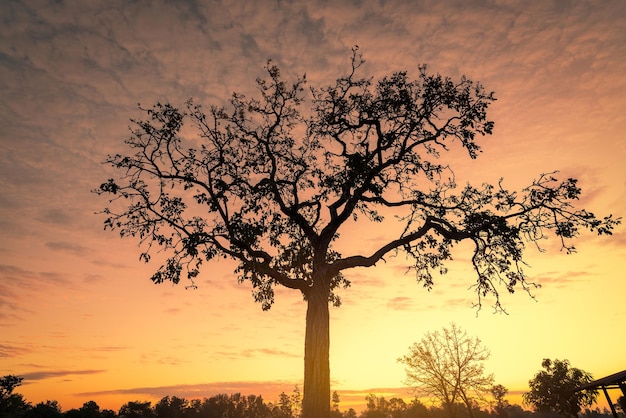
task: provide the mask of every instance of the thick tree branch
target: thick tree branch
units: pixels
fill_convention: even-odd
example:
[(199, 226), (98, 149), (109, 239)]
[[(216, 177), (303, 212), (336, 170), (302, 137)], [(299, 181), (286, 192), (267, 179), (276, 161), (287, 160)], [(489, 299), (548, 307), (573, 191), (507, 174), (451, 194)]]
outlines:
[(431, 217), (428, 217), (420, 228), (415, 231), (388, 243), (380, 248), (369, 256), (352, 256), (335, 261), (329, 266), (332, 270), (337, 272), (354, 267), (370, 267), (374, 265), (384, 257), (389, 252), (408, 245), (417, 240), (425, 236), (429, 231), (433, 230), (439, 233), (443, 237), (452, 241), (460, 241), (471, 237), (472, 235), (466, 232), (458, 230), (445, 221)]

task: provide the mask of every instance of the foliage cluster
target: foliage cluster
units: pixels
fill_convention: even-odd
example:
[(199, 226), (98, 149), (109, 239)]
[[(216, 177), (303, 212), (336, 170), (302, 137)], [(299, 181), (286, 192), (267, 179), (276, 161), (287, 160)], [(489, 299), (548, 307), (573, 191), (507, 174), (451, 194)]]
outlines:
[[(230, 395), (222, 394), (200, 400), (166, 396), (153, 405), (148, 401), (130, 401), (121, 406), (118, 412), (100, 408), (96, 402), (92, 400), (84, 403), (82, 407), (63, 411), (57, 401), (40, 402), (34, 406), (24, 400), (22, 395), (13, 393), (13, 403), (4, 405), (0, 411), (0, 417), (23, 418), (301, 418), (300, 395), (297, 389), (290, 395), (283, 392), (276, 403), (266, 403), (261, 396), (234, 394)], [(339, 407), (339, 398), (335, 393), (330, 418), (448, 418), (448, 411), (441, 407), (424, 405), (417, 398), (408, 403), (402, 399), (395, 397), (388, 399), (371, 394), (366, 397), (366, 409), (358, 413), (352, 408), (342, 411)], [(522, 409), (519, 405), (509, 405), (506, 401), (503, 408), (498, 408), (495, 401), (491, 406), (483, 409), (476, 407), (473, 412), (474, 418), (559, 418), (557, 413), (535, 412)], [(580, 418), (612, 418), (607, 411), (593, 410), (586, 409)], [(460, 417), (467, 413), (465, 405), (458, 403), (454, 405)]]
[(589, 406), (596, 402), (597, 390), (575, 391), (576, 388), (594, 380), (590, 374), (578, 368), (571, 367), (568, 360), (556, 360), (544, 359), (542, 363), (543, 370), (537, 373), (529, 382), (530, 391), (524, 394), (524, 401), (532, 405), (539, 411), (555, 411), (564, 416), (570, 416), (577, 417), (582, 407)]
[[(235, 271), (239, 281), (251, 281), (255, 298), (267, 310), (273, 305), (275, 285), (297, 290), (306, 298), (322, 282), (331, 304), (340, 305), (336, 289), (351, 285), (342, 272), (355, 267), (372, 267), (388, 253), (404, 251), (410, 260), (418, 281), (428, 288), (433, 286), (432, 271), (446, 272), (445, 263), (452, 259), (452, 248), (462, 240), (474, 242), (472, 265), (478, 277), (474, 287), (479, 298), (494, 295), (499, 310), (498, 283), (511, 292), (520, 287), (528, 289), (521, 256), (528, 241), (537, 245), (552, 232), (567, 252), (576, 250), (572, 242), (585, 229), (608, 236), (621, 219), (599, 216), (574, 206), (582, 191), (574, 178), (559, 179), (552, 173), (542, 174), (522, 191), (507, 190), (504, 183), (460, 186), (445, 155), (453, 149), (462, 150), (473, 160), (481, 153), (478, 137), (492, 134), (495, 123), (487, 118), (487, 108), (497, 99), (480, 84), (462, 76), (460, 81), (427, 72), (427, 66), (420, 66), (417, 79), (410, 79), (406, 71), (396, 72), (377, 81), (357, 75), (364, 61), (354, 48), (350, 73), (325, 87), (308, 89), (305, 74), (290, 83), (282, 79), (280, 69), (268, 60), (266, 78), (257, 79), (259, 98), (233, 93), (229, 107), (211, 107), (208, 111), (190, 99), (182, 109), (165, 102), (143, 109), (145, 119), (133, 119), (127, 152), (107, 156), (106, 162), (120, 174), (101, 184), (94, 192), (109, 196), (109, 206), (103, 210), (105, 228), (138, 240), (145, 249), (139, 258), (148, 263), (155, 247), (161, 247), (170, 256), (152, 277), (154, 283), (177, 282), (186, 276), (193, 284), (203, 263), (222, 257), (239, 263)], [(345, 224), (358, 219), (366, 224), (384, 222), (402, 232), (370, 255), (345, 255), (333, 246)], [(192, 129), (193, 140), (183, 128)]]

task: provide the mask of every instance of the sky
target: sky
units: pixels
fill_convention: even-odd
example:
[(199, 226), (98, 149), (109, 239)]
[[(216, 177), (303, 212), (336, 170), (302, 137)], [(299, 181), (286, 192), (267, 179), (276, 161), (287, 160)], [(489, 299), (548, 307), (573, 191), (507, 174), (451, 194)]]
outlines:
[[(97, 214), (108, 202), (90, 191), (116, 173), (102, 163), (108, 154), (124, 151), (130, 118), (142, 117), (137, 104), (149, 106), (159, 101), (181, 106), (189, 97), (206, 106), (223, 104), (235, 90), (251, 96), (268, 58), (278, 65), (288, 80), (305, 73), (311, 87), (329, 84), (349, 70), (351, 48), (357, 44), (365, 59), (363, 74), (377, 78), (403, 69), (416, 78), (419, 64), (426, 63), (431, 71), (457, 78), (464, 74), (494, 92), (498, 100), (489, 108), (495, 134), (480, 140), (484, 151), (476, 161), (451, 161), (458, 180), (495, 183), (502, 177), (508, 187), (521, 189), (541, 174), (558, 170), (561, 177), (577, 177), (583, 190), (579, 205), (599, 215), (626, 216), (626, 30), (626, 5), (622, 0), (558, 1), (450, 0), (442, 1), (240, 1), (0, 0), (0, 375), (15, 374), (25, 377), (19, 392), (32, 403), (56, 399), (65, 411), (94, 399), (102, 408), (115, 409), (132, 400), (156, 401), (167, 394), (197, 399), (221, 393), (259, 394), (270, 402), (302, 383), (305, 304), (296, 292), (278, 289), (275, 306), (265, 313), (253, 300), (249, 284), (238, 285), (229, 261), (206, 265), (195, 290), (169, 284), (155, 285), (148, 279), (159, 264), (140, 262), (138, 243), (102, 229), (104, 216)], [(373, 267), (346, 272), (353, 286), (342, 292), (343, 307), (331, 310), (331, 385), (341, 396), (341, 408), (362, 406), (366, 395), (411, 397), (399, 359), (426, 334), (454, 323), (482, 341), (492, 354), (485, 366), (509, 391), (509, 399), (516, 403), (545, 358), (563, 359), (599, 378), (626, 369), (624, 324), (626, 320), (626, 235), (621, 225), (610, 238), (585, 234), (576, 242), (577, 254), (565, 255), (555, 240), (542, 242), (543, 252), (529, 244), (526, 254), (528, 279), (543, 285), (530, 296), (523, 292), (502, 296), (508, 314), (493, 314), (488, 302), (477, 312), (469, 267), (470, 247), (459, 246), (447, 276), (438, 277), (431, 292), (415, 282), (402, 256)], [(366, 236), (359, 230), (348, 231), (347, 248), (366, 252), (379, 245), (384, 233), (373, 228)]]

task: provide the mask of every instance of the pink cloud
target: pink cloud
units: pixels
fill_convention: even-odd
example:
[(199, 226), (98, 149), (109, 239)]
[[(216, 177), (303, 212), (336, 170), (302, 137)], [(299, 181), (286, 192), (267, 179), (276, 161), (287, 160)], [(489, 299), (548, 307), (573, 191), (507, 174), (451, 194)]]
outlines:
[(213, 396), (219, 394), (227, 394), (240, 393), (245, 395), (254, 394), (259, 394), (268, 400), (278, 399), (278, 395), (282, 392), (290, 393), (294, 389), (295, 385), (301, 385), (301, 382), (289, 381), (236, 381), (232, 382), (218, 382), (164, 386), (127, 388), (123, 388), (88, 392), (76, 393), (75, 396), (80, 397), (92, 397), (104, 395), (123, 394), (138, 396), (147, 396), (158, 399), (165, 396), (175, 396), (189, 398), (201, 398)]
[(411, 310), (415, 301), (413, 298), (405, 297), (397, 297), (390, 299), (387, 303), (387, 308), (393, 310)]

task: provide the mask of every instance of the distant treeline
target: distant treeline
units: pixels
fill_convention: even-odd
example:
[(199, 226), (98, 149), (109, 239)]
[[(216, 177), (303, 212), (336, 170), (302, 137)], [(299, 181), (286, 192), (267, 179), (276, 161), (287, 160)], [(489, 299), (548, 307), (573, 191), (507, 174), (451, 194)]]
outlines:
[[(133, 401), (125, 403), (118, 411), (101, 409), (94, 400), (85, 402), (82, 407), (63, 411), (57, 401), (47, 401), (33, 405), (25, 401), (21, 395), (15, 393), (4, 399), (0, 408), (0, 417), (5, 418), (299, 418), (301, 401), (297, 387), (292, 395), (282, 394), (277, 402), (265, 402), (261, 396), (234, 394), (230, 395), (222, 394), (208, 398), (190, 400), (174, 396), (167, 396), (154, 404), (147, 401)], [(459, 404), (455, 411), (447, 411), (440, 407), (426, 405), (416, 399), (408, 403), (399, 398), (386, 399), (372, 394), (366, 397), (366, 408), (358, 413), (353, 409), (342, 410), (338, 395), (334, 392), (330, 418), (469, 418), (466, 406)], [(524, 410), (518, 405), (507, 405), (501, 407), (477, 406), (472, 412), (473, 418), (560, 418), (557, 414), (535, 412)], [(611, 418), (609, 411), (592, 410), (586, 409), (578, 418)]]

